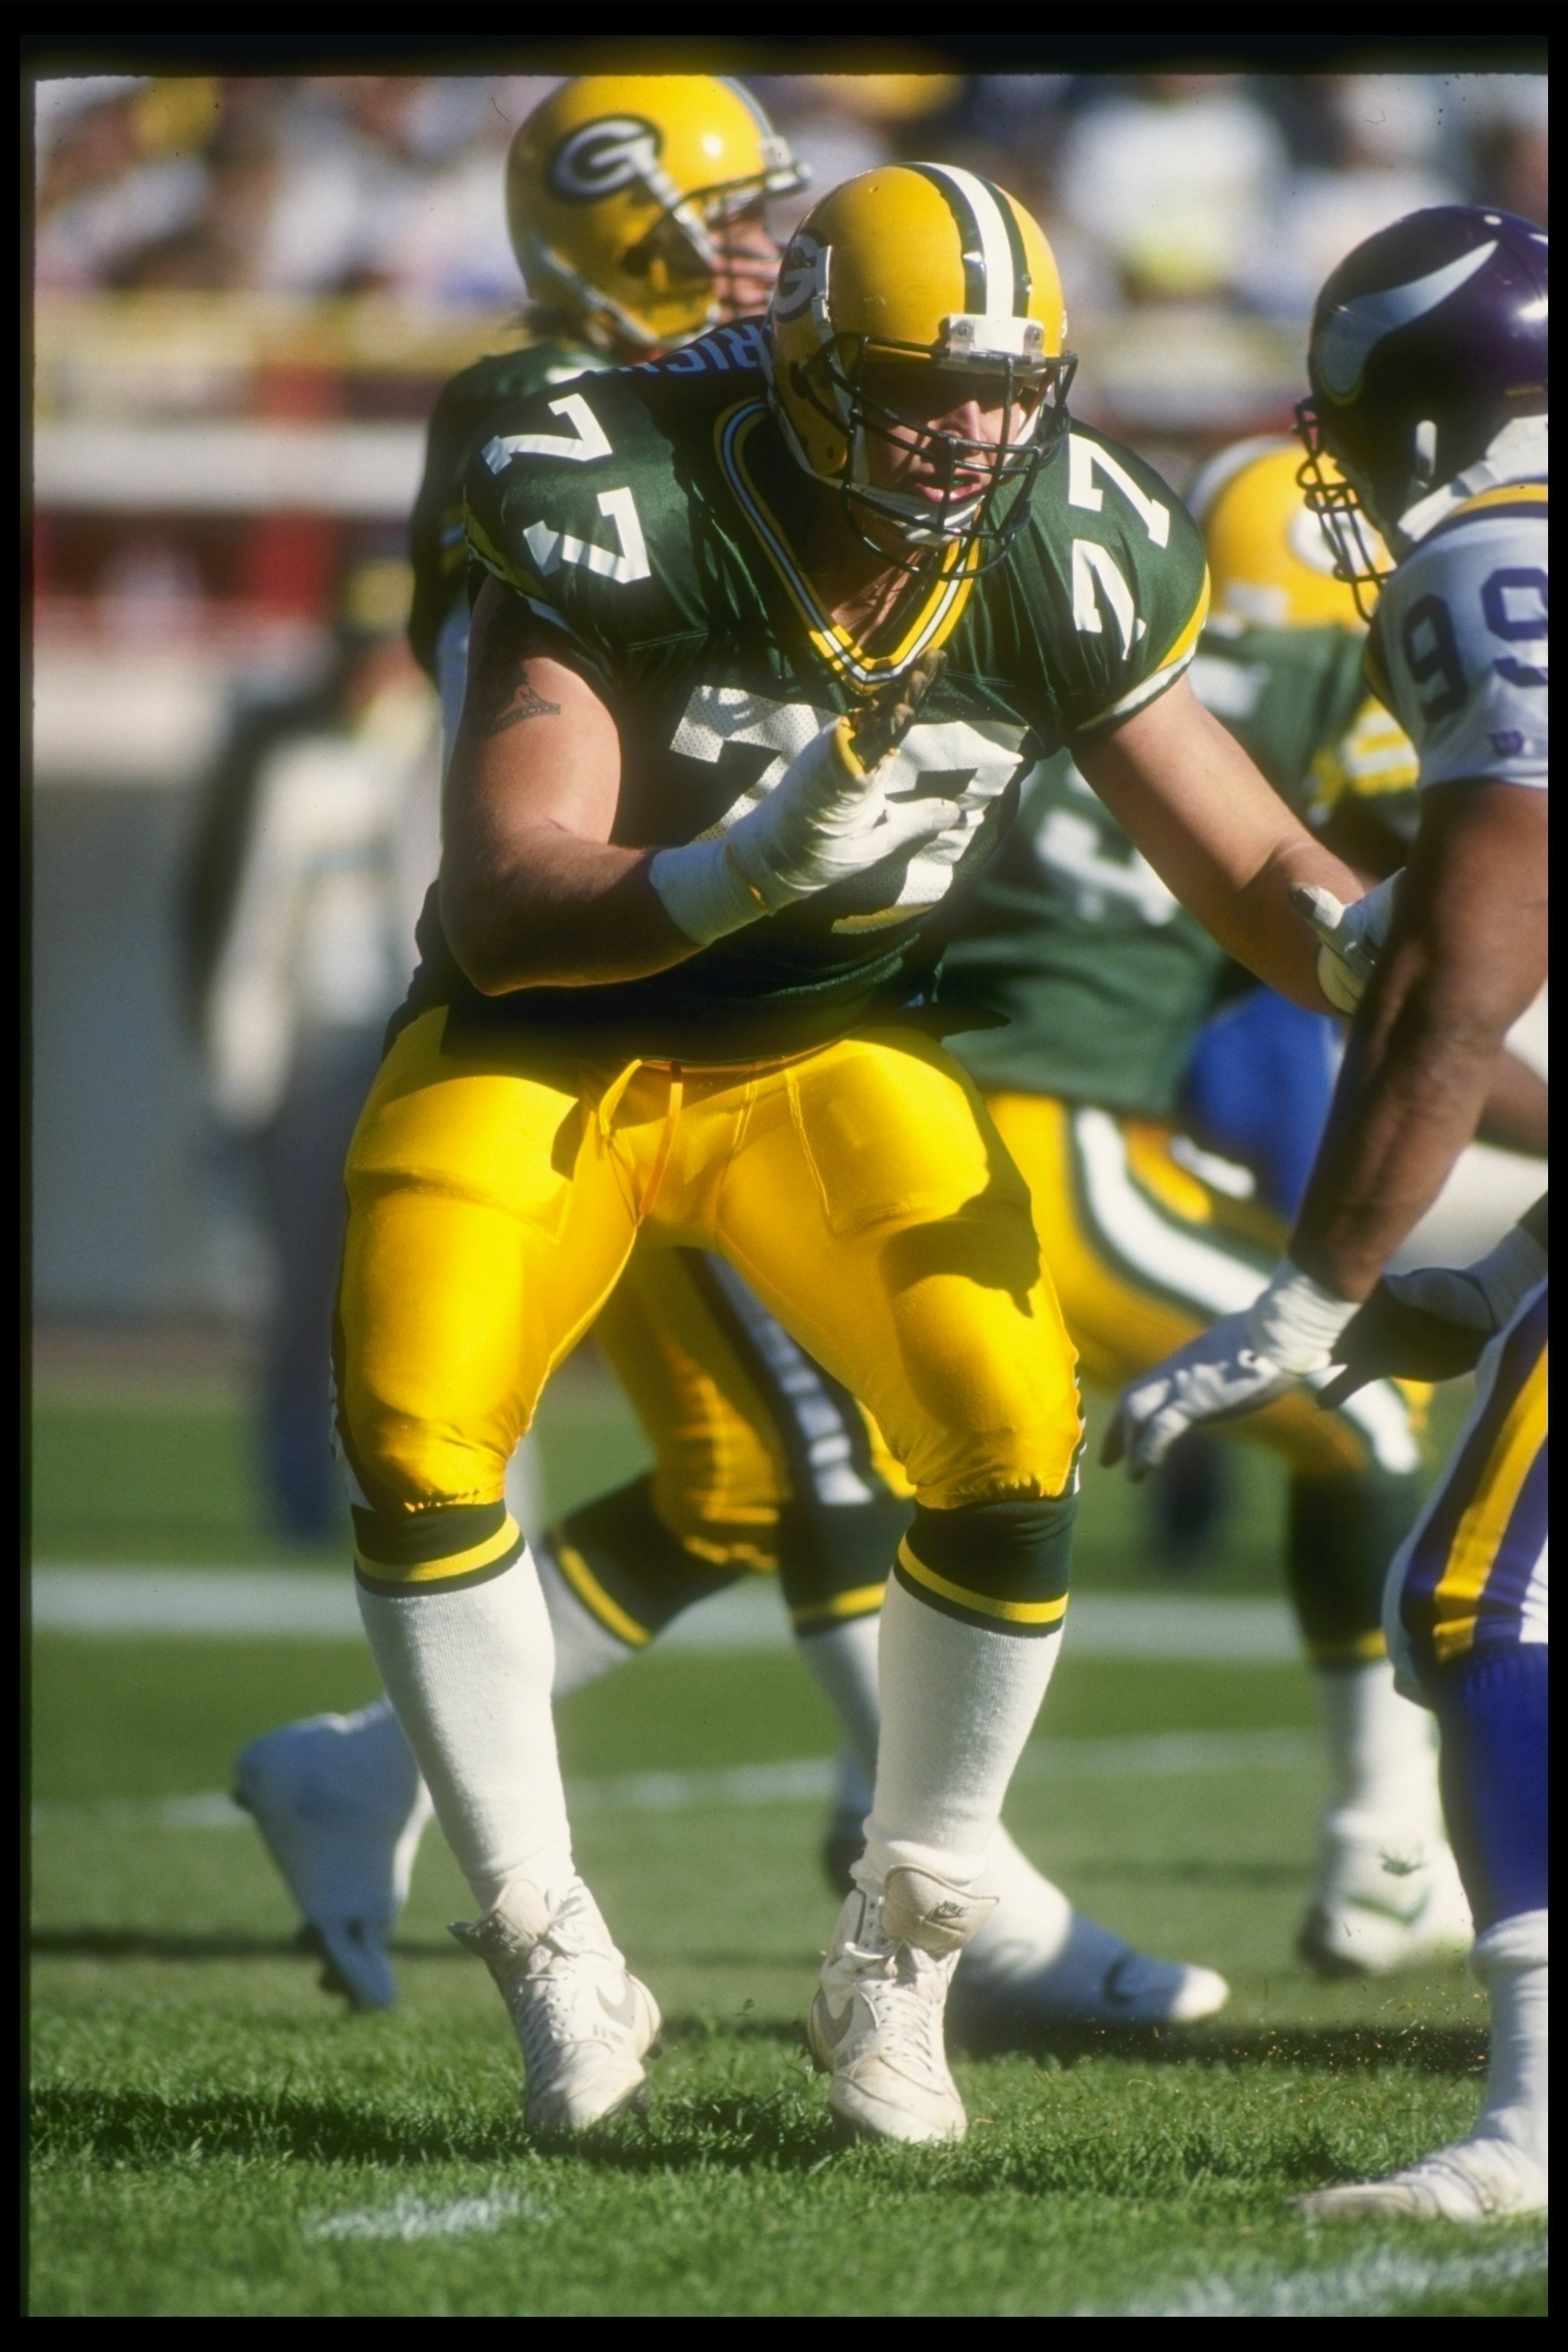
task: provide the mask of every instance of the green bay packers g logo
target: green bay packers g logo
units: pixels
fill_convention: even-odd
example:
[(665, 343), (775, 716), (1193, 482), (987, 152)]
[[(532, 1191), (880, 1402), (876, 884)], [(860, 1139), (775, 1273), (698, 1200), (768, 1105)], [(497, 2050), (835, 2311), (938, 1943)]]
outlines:
[(800, 234), (791, 243), (781, 263), (772, 306), (774, 318), (784, 322), (801, 316), (812, 304), (815, 297), (826, 297), (827, 249), (809, 235)]
[(662, 139), (657, 126), (644, 119), (627, 116), (599, 119), (569, 134), (553, 152), (548, 169), (548, 183), (557, 194), (575, 203), (593, 203), (638, 183), (647, 183), (656, 176)]

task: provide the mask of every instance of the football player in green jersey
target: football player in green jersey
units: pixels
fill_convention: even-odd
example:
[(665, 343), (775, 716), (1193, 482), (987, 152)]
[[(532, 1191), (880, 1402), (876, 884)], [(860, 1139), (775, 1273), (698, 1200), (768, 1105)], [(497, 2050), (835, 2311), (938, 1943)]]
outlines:
[(521, 345), (478, 361), (444, 387), (429, 425), (425, 470), (410, 529), (416, 586), (409, 634), (416, 656), (440, 688), (449, 742), (461, 702), (468, 609), (462, 489), (471, 457), (516, 402), (585, 373), (630, 364), (688, 341), (708, 327), (762, 311), (771, 293), (780, 250), (767, 230), (767, 204), (802, 187), (805, 173), (744, 85), (718, 76), (588, 75), (563, 83), (522, 124), (508, 157), (508, 227), (531, 294)]
[(1068, 434), (1065, 324), (1049, 247), (1016, 202), (972, 174), (928, 164), (867, 173), (819, 205), (787, 255), (765, 332), (719, 330), (668, 361), (526, 403), (481, 451), (468, 481), (469, 541), (484, 568), (422, 968), (353, 1143), (336, 1350), (339, 1435), (354, 1499), (358, 1593), (374, 1654), (484, 1916), (463, 1937), (488, 1960), (519, 2030), (534, 2123), (582, 2129), (637, 2095), (658, 2018), (574, 1868), (550, 1715), (551, 1633), (536, 1574), (501, 1495), (504, 1466), (551, 1369), (600, 1309), (637, 1241), (717, 1249), (830, 1373), (871, 1407), (916, 1496), (881, 1616), (879, 1771), (867, 1842), (811, 2013), (812, 2043), (846, 2122), (897, 2140), (951, 2140), (966, 2127), (941, 2038), (947, 1981), (989, 1905), (975, 1893), (1009, 1776), (1044, 1693), (1064, 1617), (1079, 1425), (1072, 1360), (1017, 1172), (972, 1085), (930, 1035), (932, 911), (1004, 830), (1022, 768), (1064, 743), (1167, 882), (1259, 977), (1317, 1005), (1316, 952), (1289, 914), (1292, 887), (1355, 898), (1354, 877), (1313, 842), (1183, 682), (1206, 602), (1201, 543), (1158, 477), (1096, 434)]
[[(839, 1716), (858, 1774), (870, 1772), (876, 1746), (876, 1622), (890, 1559), (908, 1521), (908, 1482), (855, 1399), (798, 1349), (724, 1262), (696, 1251), (638, 1249), (596, 1327), (596, 1338), (642, 1417), (658, 1471), (575, 1511), (533, 1547), (555, 1637), (557, 1697), (625, 1662), (691, 1603), (749, 1571), (778, 1570), (801, 1651)], [(534, 292), (524, 348), (481, 361), (454, 380), (437, 404), (413, 525), (415, 650), (441, 691), (450, 740), (462, 698), (468, 614), (462, 492), (467, 465), (522, 399), (692, 333), (766, 299), (776, 261), (762, 205), (797, 178), (790, 157), (742, 89), (706, 77), (584, 78), (559, 89), (520, 131), (509, 164), (509, 215), (515, 246)], [(318, 1717), (253, 1741), (237, 1760), (237, 1780), (328, 1964), (323, 1982), (363, 2007), (386, 2006), (396, 1995), (386, 1948), (430, 1805), (416, 1764), (384, 1699), (353, 1717)], [(1210, 2012), (1226, 1994), (1213, 1970), (1151, 1959), (1082, 1915), (999, 1832), (984, 1890), (1001, 1900), (962, 1962), (973, 2017), (984, 2010), (991, 1986), (1037, 2024), (1173, 2025)], [(711, 207), (716, 248), (710, 283), (691, 268), (653, 301), (644, 254), (668, 194), (626, 176), (629, 108), (677, 187)], [(571, 161), (571, 194), (562, 194), (561, 155)], [(713, 188), (715, 151), (730, 177)], [(592, 201), (579, 188), (591, 161)]]

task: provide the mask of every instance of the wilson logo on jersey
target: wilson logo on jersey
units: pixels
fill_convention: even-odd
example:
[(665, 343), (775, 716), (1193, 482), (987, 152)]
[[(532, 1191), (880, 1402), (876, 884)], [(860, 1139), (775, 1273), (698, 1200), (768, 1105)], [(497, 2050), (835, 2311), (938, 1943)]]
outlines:
[(658, 176), (661, 138), (656, 126), (643, 118), (608, 117), (584, 126), (568, 136), (555, 152), (548, 167), (549, 184), (555, 192), (572, 202), (593, 203), (639, 182), (650, 183)]

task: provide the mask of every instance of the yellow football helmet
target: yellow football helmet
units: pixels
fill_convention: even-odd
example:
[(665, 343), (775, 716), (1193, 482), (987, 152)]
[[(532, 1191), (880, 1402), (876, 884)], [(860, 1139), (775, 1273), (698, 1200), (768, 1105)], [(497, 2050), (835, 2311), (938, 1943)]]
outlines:
[[(795, 460), (816, 479), (841, 488), (847, 520), (862, 539), (870, 516), (915, 552), (905, 569), (917, 569), (932, 545), (978, 545), (977, 564), (996, 561), (1027, 509), (1026, 485), (1068, 429), (1066, 398), (1077, 362), (1065, 349), (1066, 318), (1058, 267), (1042, 230), (1018, 201), (980, 175), (943, 164), (884, 165), (845, 183), (812, 209), (785, 253), (770, 311), (763, 353), (774, 413)], [(887, 360), (919, 361), (1004, 381), (1004, 439), (982, 443), (903, 417), (867, 388), (867, 365)], [(942, 503), (873, 485), (868, 463), (868, 436), (909, 438), (912, 427), (942, 470)], [(1009, 440), (1006, 421), (1019, 405), (1027, 415)], [(868, 541), (886, 553), (882, 535)]]
[(563, 83), (522, 123), (513, 141), (508, 163), (507, 200), (510, 239), (533, 299), (567, 310), (594, 341), (616, 353), (636, 356), (677, 345), (722, 317), (716, 279), (726, 257), (726, 233), (743, 211), (802, 186), (805, 174), (755, 100), (735, 80), (704, 75), (584, 75)]
[(1363, 625), (1352, 588), (1335, 573), (1335, 553), (1317, 517), (1307, 508), (1299, 479), (1300, 447), (1291, 438), (1260, 437), (1234, 444), (1200, 468), (1186, 502), (1204, 534), (1211, 577), (1211, 619), (1237, 627), (1309, 627), (1336, 625), (1353, 629)]

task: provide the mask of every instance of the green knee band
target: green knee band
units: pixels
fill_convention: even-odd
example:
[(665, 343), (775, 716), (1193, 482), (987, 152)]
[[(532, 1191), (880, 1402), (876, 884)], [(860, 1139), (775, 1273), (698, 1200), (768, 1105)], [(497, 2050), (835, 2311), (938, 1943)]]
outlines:
[(545, 1534), (544, 1547), (579, 1598), (605, 1628), (633, 1647), (643, 1647), (686, 1608), (736, 1581), (746, 1570), (698, 1560), (666, 1527), (653, 1506), (651, 1475), (646, 1475), (574, 1511)]
[(1383, 1591), (1390, 1562), (1415, 1517), (1419, 1499), (1417, 1478), (1372, 1471), (1330, 1479), (1291, 1479), (1288, 1523), (1288, 1571), (1290, 1593), (1306, 1649), (1313, 1663), (1323, 1667), (1352, 1666), (1386, 1654), (1381, 1628)]
[(1037, 1637), (1057, 1633), (1066, 1614), (1077, 1495), (992, 1502), (942, 1512), (917, 1506), (910, 1533), (900, 1547), (896, 1574), (906, 1589), (931, 1607), (988, 1629)]

